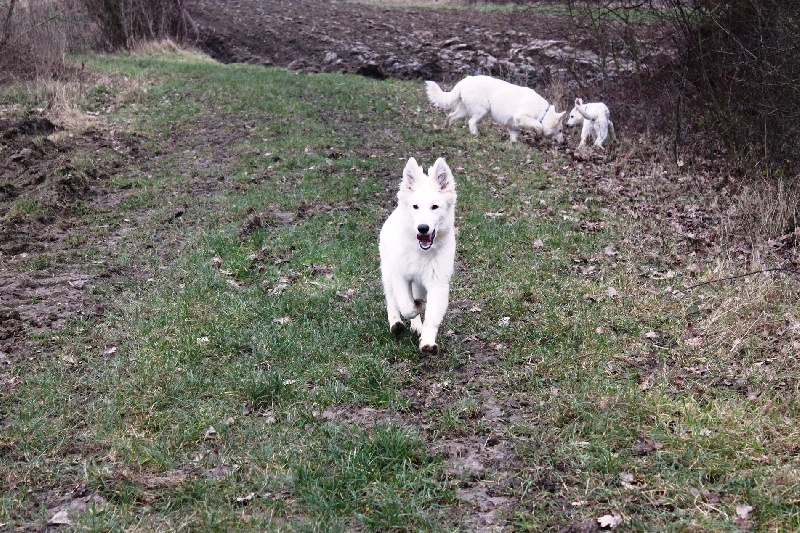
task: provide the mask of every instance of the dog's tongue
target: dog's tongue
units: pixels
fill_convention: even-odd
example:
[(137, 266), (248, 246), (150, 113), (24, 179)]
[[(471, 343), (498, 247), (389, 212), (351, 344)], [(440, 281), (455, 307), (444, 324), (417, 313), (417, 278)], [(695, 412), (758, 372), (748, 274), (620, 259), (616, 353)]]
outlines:
[(423, 234), (417, 234), (417, 240), (419, 241), (419, 245), (422, 249), (427, 250), (432, 246), (435, 234), (435, 231), (434, 233), (422, 235)]

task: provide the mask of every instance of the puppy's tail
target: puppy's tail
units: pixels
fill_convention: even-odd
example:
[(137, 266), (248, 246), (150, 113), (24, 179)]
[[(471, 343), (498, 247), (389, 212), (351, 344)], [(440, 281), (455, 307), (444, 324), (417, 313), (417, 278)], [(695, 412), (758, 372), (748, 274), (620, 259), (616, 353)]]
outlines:
[(576, 105), (575, 108), (584, 118), (591, 121), (591, 120), (595, 120), (599, 118), (597, 114), (598, 113), (591, 113), (582, 105)]
[(456, 106), (460, 97), (460, 88), (458, 84), (450, 92), (446, 92), (441, 89), (438, 84), (432, 81), (425, 81), (427, 97), (431, 104), (437, 107), (447, 111), (453, 110)]

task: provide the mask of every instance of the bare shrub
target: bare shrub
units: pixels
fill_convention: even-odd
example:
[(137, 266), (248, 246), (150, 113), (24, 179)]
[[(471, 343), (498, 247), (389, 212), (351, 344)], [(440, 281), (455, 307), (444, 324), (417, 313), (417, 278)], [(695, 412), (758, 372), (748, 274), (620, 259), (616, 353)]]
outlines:
[(172, 38), (179, 41), (185, 38), (189, 33), (194, 31), (194, 26), (183, 5), (183, 0), (79, 0), (93, 17), (102, 30), (106, 46), (110, 49), (130, 48), (140, 41)]
[(661, 119), (653, 124), (657, 131), (673, 136), (675, 153), (687, 134), (694, 132), (725, 143), (732, 161), (743, 168), (756, 166), (771, 170), (789, 170), (800, 161), (800, 130), (795, 125), (800, 115), (800, 21), (800, 2), (773, 0), (733, 0), (726, 2), (715, 0), (567, 0), (576, 27), (587, 30), (604, 67), (609, 66), (633, 93), (628, 94), (651, 111), (642, 117), (649, 134), (651, 116)]
[(800, 225), (800, 184), (797, 180), (773, 179), (762, 179), (745, 185), (736, 196), (733, 210), (722, 229), (729, 236), (747, 235), (754, 249), (768, 247), (770, 252), (774, 252), (794, 254), (794, 260), (800, 260)]
[(0, 78), (0, 82), (16, 79), (56, 79), (66, 75), (67, 65), (65, 60), (67, 52), (83, 50), (94, 44), (95, 29), (85, 16), (85, 12), (72, 0), (44, 0), (33, 2), (22, 2), (15, 0), (0, 0)]
[(685, 47), (686, 78), (711, 113), (713, 126), (741, 159), (755, 158), (761, 165), (772, 169), (785, 167), (787, 163), (797, 163), (800, 158), (800, 130), (795, 126), (800, 114), (797, 104), (800, 98), (800, 2), (776, 0), (734, 0), (727, 2), (703, 0), (697, 2), (691, 11), (674, 0), (676, 16), (673, 20)]

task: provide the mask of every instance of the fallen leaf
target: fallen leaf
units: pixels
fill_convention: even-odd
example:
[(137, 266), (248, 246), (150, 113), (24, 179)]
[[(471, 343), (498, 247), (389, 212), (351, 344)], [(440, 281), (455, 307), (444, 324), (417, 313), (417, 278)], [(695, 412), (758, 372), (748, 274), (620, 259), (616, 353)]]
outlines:
[(699, 337), (692, 337), (685, 340), (686, 345), (692, 347), (698, 347), (702, 345), (703, 343), (703, 338), (698, 336)]
[(73, 523), (71, 519), (69, 518), (68, 513), (66, 509), (62, 509), (55, 513), (53, 517), (48, 521), (49, 524), (54, 525), (72, 525)]
[(275, 322), (282, 325), (289, 323), (292, 319), (288, 316), (284, 316), (286, 317), (275, 318), (274, 321)]
[(218, 268), (222, 265), (223, 261), (220, 257), (215, 257), (212, 259), (212, 263), (214, 267)]
[(650, 453), (659, 449), (663, 447), (662, 443), (656, 441), (652, 441), (646, 438), (639, 437), (638, 441), (634, 444), (633, 448), (633, 452), (638, 455), (644, 455)]
[(614, 528), (618, 526), (622, 521), (621, 515), (618, 512), (614, 511), (613, 514), (605, 515), (596, 519), (601, 528)]
[(606, 294), (608, 297), (615, 298), (618, 296), (618, 291), (613, 287), (608, 287), (606, 291)]
[(643, 378), (639, 385), (640, 390), (645, 391), (652, 387), (653, 384), (655, 380), (655, 376), (653, 374), (649, 374)]
[(621, 473), (619, 477), (620, 479), (620, 483), (627, 489), (631, 490), (636, 488), (634, 484), (635, 480), (634, 475), (629, 473)]
[(225, 477), (239, 469), (239, 465), (235, 464), (230, 466), (223, 464), (216, 467), (210, 469), (206, 472), (207, 476), (213, 479), (219, 479)]
[(235, 501), (238, 503), (246, 503), (254, 499), (255, 497), (255, 493), (250, 493), (245, 496), (241, 496), (236, 498)]
[(104, 355), (109, 356), (107, 355), (112, 355), (117, 352), (117, 348), (116, 346), (112, 346), (104, 351), (103, 354)]
[(533, 246), (537, 248), (545, 247), (543, 242), (541, 239), (538, 238), (533, 241)]
[(210, 427), (204, 432), (204, 438), (208, 439), (214, 437), (217, 433), (216, 429), (212, 426), (208, 426)]
[(736, 508), (736, 513), (739, 518), (745, 519), (749, 518), (750, 513), (753, 511), (753, 507), (749, 505), (743, 504), (745, 505), (738, 505)]

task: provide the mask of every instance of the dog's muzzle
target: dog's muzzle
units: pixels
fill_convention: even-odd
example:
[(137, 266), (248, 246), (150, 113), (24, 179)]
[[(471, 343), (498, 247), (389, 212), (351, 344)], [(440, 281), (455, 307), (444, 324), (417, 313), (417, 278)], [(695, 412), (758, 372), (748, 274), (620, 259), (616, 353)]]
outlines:
[(430, 233), (423, 234), (417, 233), (417, 239), (419, 242), (420, 249), (427, 250), (432, 246), (435, 236), (436, 232), (435, 230)]

